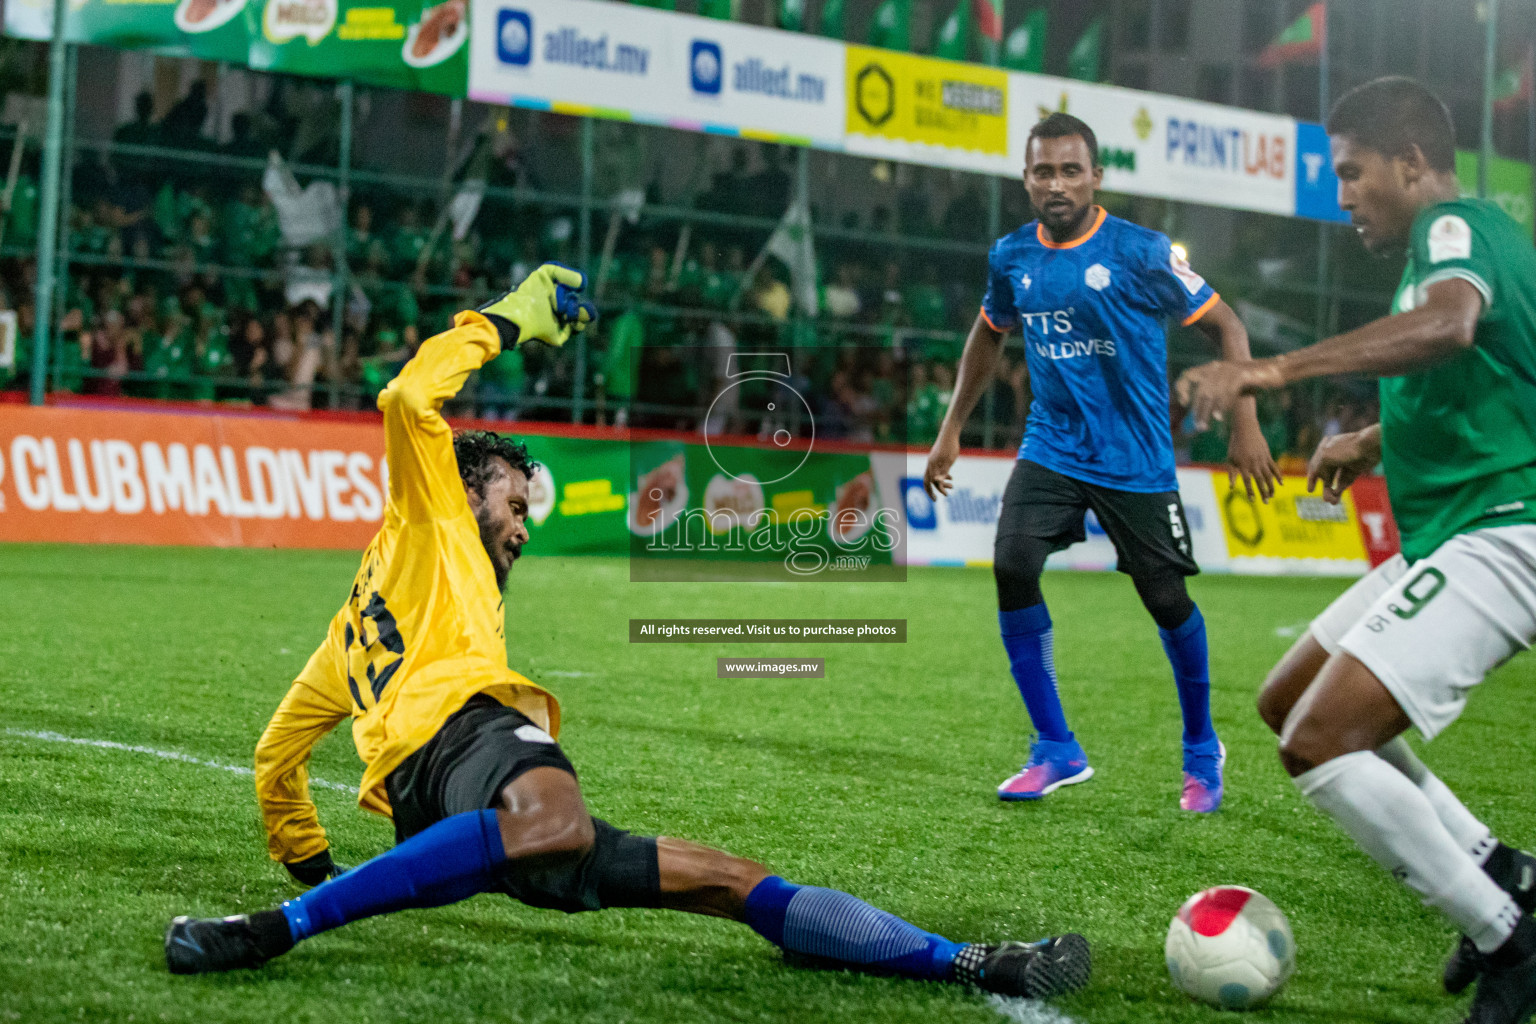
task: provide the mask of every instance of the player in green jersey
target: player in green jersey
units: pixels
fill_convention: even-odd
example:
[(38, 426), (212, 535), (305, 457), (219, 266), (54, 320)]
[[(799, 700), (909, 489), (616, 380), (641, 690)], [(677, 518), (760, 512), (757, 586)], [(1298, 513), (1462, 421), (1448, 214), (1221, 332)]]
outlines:
[(1441, 102), (1411, 79), (1385, 77), (1350, 91), (1334, 108), (1327, 123), (1340, 200), (1368, 250), (1384, 254), (1407, 252), (1407, 264), (1389, 316), (1302, 350), (1248, 363), (1216, 362), (1186, 372), (1176, 389), (1199, 421), (1221, 417), (1243, 396), (1305, 379), (1345, 373), (1380, 377), (1380, 424), (1323, 442), (1309, 465), (1309, 487), (1320, 481), (1329, 501), (1380, 461), (1402, 538), (1402, 555), (1371, 572), (1326, 611), (1274, 670), (1260, 698), (1260, 712), (1280, 734), (1280, 757), (1299, 789), (1384, 867), (1456, 923), (1465, 937), (1446, 969), (1446, 988), (1456, 992), (1481, 976), (1467, 1024), (1518, 1024), (1531, 1018), (1536, 1001), (1536, 859), (1500, 843), (1410, 751), (1401, 736), (1412, 725), (1430, 739), (1458, 717), (1471, 690), (1487, 672), (1536, 640), (1536, 251), (1527, 233), (1490, 201), (1462, 199), (1454, 170), (1454, 137), (1449, 113)]

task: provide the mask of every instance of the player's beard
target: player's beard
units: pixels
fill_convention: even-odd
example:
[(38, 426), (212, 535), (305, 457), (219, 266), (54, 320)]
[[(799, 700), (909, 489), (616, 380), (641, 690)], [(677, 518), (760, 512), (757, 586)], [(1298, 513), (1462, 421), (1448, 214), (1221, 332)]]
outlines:
[(495, 537), (496, 524), (477, 514), (477, 522), (483, 546), (495, 574), (498, 591), (504, 594), (512, 565), (520, 557), (521, 545), (512, 546), (512, 561), (504, 567), (493, 552), (501, 545)]
[(1092, 208), (1092, 202), (1079, 206), (1069, 206), (1064, 209), (1040, 210), (1040, 218), (1048, 231), (1058, 235), (1069, 231), (1074, 233), (1085, 223)]

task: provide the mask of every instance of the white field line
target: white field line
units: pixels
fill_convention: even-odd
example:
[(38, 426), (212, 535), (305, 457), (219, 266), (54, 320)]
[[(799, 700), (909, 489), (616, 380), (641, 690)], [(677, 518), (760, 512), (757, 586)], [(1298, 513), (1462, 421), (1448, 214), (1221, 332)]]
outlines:
[(1308, 630), (1312, 620), (1309, 619), (1287, 625), (1282, 625), (1275, 628), (1274, 632), (1277, 637), (1290, 639), (1299, 636)]
[[(245, 766), (228, 764), (195, 757), (180, 752), (113, 741), (69, 736), (50, 731), (16, 729), (7, 727), (0, 731), (6, 736), (141, 754), (250, 777), (255, 775), (253, 769)], [(1076, 1020), (1039, 1001), (1007, 998), (994, 994), (987, 997), (988, 1004), (1005, 1019), (1016, 1024), (1079, 1024)], [(358, 788), (311, 776), (311, 786), (357, 795)]]
[(987, 997), (988, 1004), (1005, 1019), (1016, 1024), (1080, 1024), (1077, 1020), (1058, 1011), (1043, 1002), (1019, 998), (1007, 998), (996, 994), (992, 994)]
[[(255, 776), (253, 768), (197, 758), (180, 752), (112, 741), (68, 736), (50, 731), (38, 731), (7, 728), (0, 730), (4, 735), (46, 742), (63, 743), (95, 748), (136, 753), (223, 771), (249, 777)], [(312, 777), (308, 780), (311, 786), (355, 795), (359, 792), (357, 787)]]
[[(218, 770), (249, 777), (254, 776), (254, 770), (245, 766), (228, 764), (195, 757), (180, 752), (113, 741), (69, 736), (50, 731), (4, 728), (3, 735), (45, 742), (63, 743), (94, 748), (142, 754), (159, 758)], [(1007, 998), (994, 994), (987, 997), (988, 1004), (1003, 1017), (1014, 1024), (1079, 1024), (1076, 1020), (1039, 1001)], [(311, 786), (357, 795), (358, 788), (311, 776)]]

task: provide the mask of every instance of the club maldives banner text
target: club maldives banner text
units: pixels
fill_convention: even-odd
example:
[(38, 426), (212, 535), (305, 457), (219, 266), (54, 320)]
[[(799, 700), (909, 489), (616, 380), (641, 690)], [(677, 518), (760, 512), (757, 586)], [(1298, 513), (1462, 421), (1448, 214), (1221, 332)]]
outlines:
[[(355, 549), (364, 548), (382, 521), (388, 485), (381, 424), (364, 419), (344, 422), (271, 416), (0, 406), (0, 541), (50, 541), (177, 545)], [(627, 458), (623, 443), (594, 444), (583, 439), (529, 436), (530, 454), (543, 465), (530, 485), (530, 526), (541, 554), (617, 553), (624, 550)]]

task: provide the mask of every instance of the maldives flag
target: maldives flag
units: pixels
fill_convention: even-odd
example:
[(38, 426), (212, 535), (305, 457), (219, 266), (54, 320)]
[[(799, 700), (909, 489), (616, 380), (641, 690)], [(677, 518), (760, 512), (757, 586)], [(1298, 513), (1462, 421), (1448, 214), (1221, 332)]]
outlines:
[(1003, 35), (1003, 0), (972, 0), (972, 15), (979, 35), (996, 43), (1001, 42)]
[(1263, 51), (1258, 60), (1259, 67), (1268, 69), (1292, 62), (1310, 60), (1320, 57), (1326, 44), (1326, 3), (1319, 2), (1311, 5), (1303, 15), (1287, 28)]

